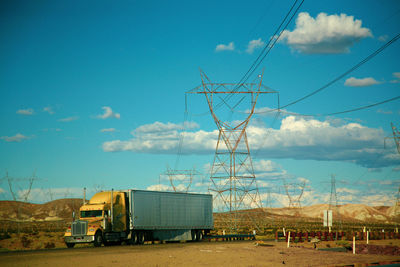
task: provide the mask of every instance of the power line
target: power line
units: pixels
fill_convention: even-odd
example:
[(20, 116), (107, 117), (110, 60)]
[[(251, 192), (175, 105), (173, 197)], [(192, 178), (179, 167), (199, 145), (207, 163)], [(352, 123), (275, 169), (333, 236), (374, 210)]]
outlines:
[[(303, 4), (304, 0), (302, 0), (288, 21), (287, 20), (299, 0), (295, 0), (295, 1), (286, 15), (268, 42), (260, 53), (257, 58), (250, 67), (237, 84), (239, 85), (232, 91), (237, 91), (240, 85), (246, 82), (259, 66), (272, 49), (284, 31), (297, 13), (299, 9)], [(224, 103), (224, 101), (222, 101), (216, 105), (214, 109), (216, 110), (220, 108)], [(225, 102), (231, 98), (235, 94), (231, 94), (225, 97)], [(285, 22), (287, 21), (283, 29), (282, 26)]]
[(320, 88), (310, 93), (305, 96), (300, 98), (281, 107), (281, 108), (285, 108), (287, 107), (295, 104), (306, 99), (307, 98), (312, 96), (318, 93), (327, 88), (336, 82), (349, 74), (367, 62), (373, 58), (389, 46), (395, 42), (400, 38), (400, 33), (393, 38), (378, 49), (371, 54), (365, 58), (360, 62), (348, 70), (337, 77)]
[[(355, 108), (347, 110), (337, 112), (321, 114), (304, 114), (289, 112), (281, 110), (279, 111), (282, 113), (298, 116), (311, 117), (311, 116), (315, 117), (326, 116), (331, 116), (336, 115), (353, 112), (361, 110), (370, 108), (383, 104), (394, 101), (400, 99), (400, 96), (396, 96), (396, 97), (391, 98), (383, 101), (368, 105)], [(259, 113), (254, 113), (256, 114), (267, 113), (265, 112), (261, 112)], [(269, 112), (271, 111), (266, 111)]]

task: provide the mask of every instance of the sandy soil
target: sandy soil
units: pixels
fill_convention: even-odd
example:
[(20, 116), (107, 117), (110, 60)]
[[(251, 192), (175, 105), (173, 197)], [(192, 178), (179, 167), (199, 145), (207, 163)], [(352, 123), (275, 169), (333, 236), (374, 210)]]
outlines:
[[(140, 246), (120, 246), (93, 248), (55, 249), (49, 250), (10, 252), (0, 253), (0, 266), (118, 266), (330, 266), (380, 262), (400, 261), (400, 255), (393, 256), (371, 255), (353, 255), (352, 253), (319, 251), (311, 248), (309, 244), (298, 244), (294, 247), (287, 248), (285, 242), (264, 242), (264, 246), (256, 245), (256, 241), (238, 241), (234, 242), (211, 242), (189, 243), (151, 244), (147, 244)], [(319, 248), (326, 247), (327, 244), (319, 244)], [(400, 242), (396, 240), (393, 246)]]

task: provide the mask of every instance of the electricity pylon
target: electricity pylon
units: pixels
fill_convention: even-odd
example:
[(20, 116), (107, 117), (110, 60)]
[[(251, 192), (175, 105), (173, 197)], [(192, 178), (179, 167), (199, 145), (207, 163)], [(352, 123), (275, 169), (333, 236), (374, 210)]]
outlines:
[(189, 190), (193, 180), (194, 175), (198, 175), (201, 174), (194, 169), (196, 168), (194, 168), (190, 170), (173, 170), (167, 167), (167, 171), (164, 174), (168, 176), (170, 183), (172, 187), (175, 192), (189, 192)]
[(328, 210), (333, 210), (334, 207), (336, 213), (337, 219), (338, 224), (339, 222), (340, 229), (342, 229), (342, 224), (341, 217), (339, 211), (338, 201), (336, 189), (336, 181), (335, 176), (333, 173), (331, 176), (331, 192), (330, 197), (329, 206)]
[[(288, 197), (289, 201), (289, 208), (296, 209), (296, 213), (300, 213), (301, 209), (301, 199), (303, 195), (306, 183), (304, 180), (301, 184), (295, 183), (286, 183), (286, 181), (285, 180), (284, 185), (285, 191)], [(292, 191), (292, 194), (289, 192)]]
[[(208, 190), (214, 195), (214, 205), (231, 215), (228, 227), (233, 231), (237, 231), (239, 220), (237, 216), (239, 210), (247, 210), (253, 208), (258, 208), (262, 211), (262, 205), (251, 158), (246, 129), (254, 112), (257, 101), (262, 94), (277, 93), (262, 84), (262, 79), (263, 75), (258, 75), (258, 82), (237, 84), (231, 83), (212, 83), (203, 71), (200, 70), (202, 84), (188, 93), (203, 94), (206, 98), (210, 112), (219, 131), (215, 152), (214, 160), (211, 168), (210, 175), (211, 185)], [(244, 119), (232, 120), (231, 117), (226, 121), (221, 120), (221, 107), (227, 108), (231, 115), (239, 108), (244, 108), (246, 114)], [(245, 104), (245, 98), (250, 98), (249, 103)], [(237, 96), (241, 97), (239, 101), (234, 100)]]

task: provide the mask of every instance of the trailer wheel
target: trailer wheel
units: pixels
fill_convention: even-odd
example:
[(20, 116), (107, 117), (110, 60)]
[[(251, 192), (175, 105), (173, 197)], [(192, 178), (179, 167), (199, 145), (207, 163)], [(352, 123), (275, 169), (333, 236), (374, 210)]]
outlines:
[(66, 246), (69, 248), (73, 248), (75, 244), (76, 243), (66, 243)]
[(197, 241), (197, 230), (191, 230), (192, 241), (195, 242), (193, 241)]
[(138, 236), (138, 242), (136, 242), (140, 245), (144, 244), (145, 238), (144, 232), (142, 231), (140, 231), (137, 236)]
[(203, 236), (202, 231), (200, 230), (198, 230), (196, 234), (196, 241), (198, 242), (202, 240)]
[(130, 244), (132, 245), (136, 245), (138, 242), (138, 233), (136, 231), (132, 231), (131, 236)]
[(103, 241), (102, 235), (100, 231), (96, 232), (94, 240), (94, 246), (96, 247), (100, 247), (102, 245)]

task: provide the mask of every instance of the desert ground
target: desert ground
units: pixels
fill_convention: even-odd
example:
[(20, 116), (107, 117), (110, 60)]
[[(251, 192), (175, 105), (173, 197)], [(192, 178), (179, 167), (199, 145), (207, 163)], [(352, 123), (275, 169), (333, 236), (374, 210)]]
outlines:
[[(208, 242), (204, 241), (199, 243), (190, 243), (147, 244), (140, 246), (131, 246), (127, 245), (95, 248), (86, 246), (77, 247), (72, 249), (56, 249), (25, 251), (10, 251), (0, 253), (1, 266), (111, 266), (232, 266), (351, 266), (367, 266), (376, 263), (384, 264), (396, 262), (400, 264), (400, 255), (357, 254), (353, 255), (351, 251), (347, 252), (339, 252), (315, 250), (310, 243), (299, 243), (287, 248), (286, 242), (262, 241)], [(372, 244), (400, 246), (400, 240), (382, 240), (370, 242)], [(318, 243), (318, 248), (334, 247), (333, 241)]]

